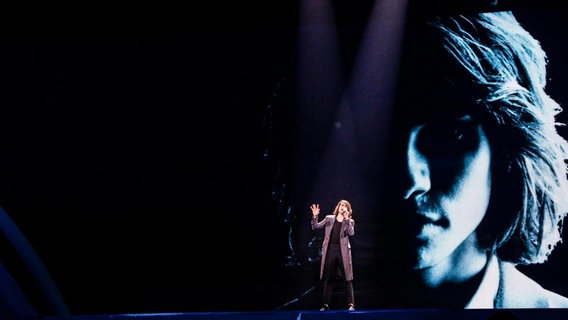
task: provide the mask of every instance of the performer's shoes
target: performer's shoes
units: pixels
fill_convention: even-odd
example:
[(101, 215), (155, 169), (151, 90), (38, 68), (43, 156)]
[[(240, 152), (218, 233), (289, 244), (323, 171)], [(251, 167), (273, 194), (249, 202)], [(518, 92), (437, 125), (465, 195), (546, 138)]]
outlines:
[(329, 310), (329, 308), (328, 304), (324, 304), (320, 309), (320, 311), (325, 311)]
[(350, 303), (348, 309), (350, 311), (354, 311), (355, 310), (354, 305), (353, 303)]

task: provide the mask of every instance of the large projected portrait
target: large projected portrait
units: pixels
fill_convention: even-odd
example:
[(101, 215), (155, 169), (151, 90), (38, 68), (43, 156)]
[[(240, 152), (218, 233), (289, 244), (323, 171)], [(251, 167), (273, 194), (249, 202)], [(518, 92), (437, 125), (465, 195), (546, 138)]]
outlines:
[[(561, 102), (547, 90), (549, 58), (539, 39), (523, 23), (514, 10), (474, 10), (427, 12), (401, 3), (385, 5), (375, 2), (362, 28), (352, 27), (347, 20), (334, 21), (336, 7), (324, 2), (313, 1), (302, 7), (299, 38), (295, 157), (293, 163), (292, 203), (300, 213), (295, 236), (297, 257), (306, 257), (303, 268), (330, 255), (329, 243), (333, 240), (333, 232), (317, 233), (309, 229), (311, 214), (308, 206), (316, 202), (324, 215), (332, 214), (337, 199), (347, 199), (355, 209), (350, 213), (357, 217), (356, 235), (341, 233), (337, 237), (349, 237), (354, 279), (336, 275), (338, 285), (346, 281), (355, 287), (355, 305), (377, 308), (567, 308), (568, 300), (561, 269), (564, 263), (561, 252), (563, 221), (568, 210), (567, 143), (561, 131), (564, 120)], [(327, 306), (328, 299), (316, 298), (303, 305), (296, 299), (291, 304), (325, 309), (347, 309), (347, 303), (341, 297)], [(302, 281), (315, 286), (301, 293), (302, 297), (321, 294), (312, 271)]]
[(400, 297), (415, 299), (418, 306), (464, 306), (468, 308), (505, 308), (566, 307), (568, 300), (544, 289), (518, 271), (513, 265), (544, 262), (560, 240), (560, 228), (567, 209), (566, 142), (556, 131), (555, 115), (561, 110), (558, 105), (544, 90), (546, 80), (545, 55), (536, 40), (529, 35), (509, 12), (494, 12), (468, 16), (436, 18), (421, 26), (408, 25), (411, 36), (421, 39), (418, 45), (408, 43), (404, 45), (389, 143), (386, 148), (388, 170), (382, 174), (388, 183), (380, 189), (386, 194), (379, 204), (383, 223), (393, 227), (382, 228), (378, 236), (393, 240), (385, 249), (388, 260), (414, 270), (409, 277), (402, 277), (396, 282), (403, 287), (414, 289), (410, 295), (406, 290)]

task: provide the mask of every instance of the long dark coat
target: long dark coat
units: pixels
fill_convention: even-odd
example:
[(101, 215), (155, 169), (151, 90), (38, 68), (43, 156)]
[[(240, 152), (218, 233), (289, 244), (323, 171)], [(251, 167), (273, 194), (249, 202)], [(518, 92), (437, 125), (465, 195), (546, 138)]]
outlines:
[[(345, 280), (349, 281), (353, 279), (353, 272), (351, 248), (349, 237), (355, 234), (354, 228), (355, 222), (353, 219), (347, 219), (347, 218), (342, 221), (340, 235), (340, 243), (341, 253), (344, 269)], [(328, 246), (333, 225), (336, 218), (335, 215), (328, 215), (321, 221), (319, 223), (317, 217), (312, 218), (311, 223), (312, 230), (325, 228), (325, 233), (322, 245), (322, 254), (320, 272), (320, 279), (322, 279)]]

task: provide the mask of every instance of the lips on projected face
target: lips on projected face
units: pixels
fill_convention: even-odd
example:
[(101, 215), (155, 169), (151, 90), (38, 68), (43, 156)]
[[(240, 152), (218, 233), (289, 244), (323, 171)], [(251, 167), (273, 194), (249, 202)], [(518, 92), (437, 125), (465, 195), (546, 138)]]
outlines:
[(405, 200), (412, 202), (417, 211), (410, 215), (412, 230), (411, 235), (415, 237), (416, 261), (415, 269), (425, 268), (436, 265), (441, 261), (452, 256), (459, 250), (467, 250), (469, 246), (477, 246), (475, 231), (483, 218), (488, 207), (491, 184), (490, 164), (491, 154), (487, 138), (481, 126), (472, 122), (470, 117), (466, 116), (449, 123), (421, 125), (413, 128), (410, 132), (406, 154), (410, 186), (405, 193)]

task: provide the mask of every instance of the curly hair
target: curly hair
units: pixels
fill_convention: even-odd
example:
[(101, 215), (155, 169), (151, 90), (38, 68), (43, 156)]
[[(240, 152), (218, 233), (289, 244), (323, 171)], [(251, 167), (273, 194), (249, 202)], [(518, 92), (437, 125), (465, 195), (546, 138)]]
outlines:
[[(472, 101), (478, 108), (480, 122), (489, 138), (493, 154), (492, 173), (492, 183), (493, 193), (488, 214), (478, 230), (481, 246), (496, 253), (501, 259), (520, 264), (543, 263), (561, 239), (562, 223), (568, 209), (568, 188), (566, 160), (568, 156), (568, 143), (558, 132), (555, 117), (563, 110), (545, 91), (547, 57), (539, 42), (521, 25), (510, 11), (480, 13), (468, 16), (438, 17), (429, 21), (443, 37), (444, 48), (465, 70), (475, 96)], [(499, 197), (511, 193), (514, 201), (504, 204), (499, 202)]]

